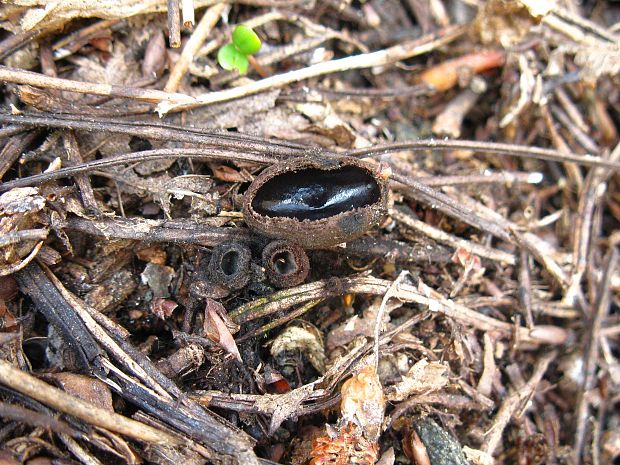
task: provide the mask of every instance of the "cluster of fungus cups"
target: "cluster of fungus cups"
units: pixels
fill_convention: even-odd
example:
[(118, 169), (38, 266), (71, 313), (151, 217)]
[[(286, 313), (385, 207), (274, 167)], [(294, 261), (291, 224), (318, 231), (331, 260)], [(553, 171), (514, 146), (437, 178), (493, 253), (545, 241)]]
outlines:
[[(308, 257), (305, 251), (301, 246), (287, 241), (276, 240), (269, 243), (262, 251), (262, 263), (268, 280), (277, 288), (285, 288), (294, 286), (302, 283), (308, 275), (310, 266)], [(241, 242), (232, 241), (220, 244), (213, 249), (207, 270), (209, 279), (214, 284), (226, 290), (240, 290), (248, 284), (252, 275), (252, 254), (250, 248)]]
[[(323, 158), (299, 158), (271, 166), (263, 171), (250, 185), (243, 199), (243, 212), (246, 223), (253, 230), (264, 236), (275, 239), (262, 250), (262, 263), (268, 280), (277, 288), (287, 288), (303, 283), (309, 273), (310, 263), (305, 249), (326, 248), (358, 238), (370, 229), (377, 226), (386, 213), (388, 198), (387, 183), (372, 165), (351, 157)], [(214, 247), (208, 269), (211, 282), (230, 290), (241, 289), (247, 285), (251, 276), (252, 253), (247, 245), (237, 242), (228, 242)]]
[(388, 192), (386, 180), (382, 178), (373, 165), (351, 157), (315, 158), (300, 158), (274, 165), (266, 169), (252, 182), (244, 196), (243, 211), (245, 222), (253, 230), (265, 236), (289, 241), (307, 249), (325, 248), (356, 239), (380, 223), (387, 210)]

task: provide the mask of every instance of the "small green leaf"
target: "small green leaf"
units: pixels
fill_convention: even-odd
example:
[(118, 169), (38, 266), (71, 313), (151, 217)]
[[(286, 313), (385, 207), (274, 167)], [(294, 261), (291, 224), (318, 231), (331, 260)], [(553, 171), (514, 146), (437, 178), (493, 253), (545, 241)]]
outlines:
[(239, 51), (237, 49), (233, 44), (228, 44), (219, 49), (217, 58), (218, 62), (225, 70), (238, 70), (240, 74), (246, 74), (249, 64), (249, 63), (245, 55)]
[(254, 54), (260, 50), (262, 44), (257, 34), (250, 28), (244, 25), (238, 25), (234, 30), (232, 34), (232, 39), (233, 43), (238, 50), (246, 56)]

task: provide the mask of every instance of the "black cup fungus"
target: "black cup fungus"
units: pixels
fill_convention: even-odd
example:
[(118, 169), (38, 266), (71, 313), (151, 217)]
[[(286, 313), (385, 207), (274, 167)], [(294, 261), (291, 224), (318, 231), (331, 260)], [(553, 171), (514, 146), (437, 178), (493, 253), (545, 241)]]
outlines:
[(343, 157), (334, 159), (296, 159), (269, 167), (256, 177), (244, 196), (243, 211), (246, 222), (250, 228), (268, 237), (288, 240), (309, 249), (327, 247), (355, 239), (379, 223), (387, 209), (387, 182), (377, 174), (373, 166), (354, 158)]

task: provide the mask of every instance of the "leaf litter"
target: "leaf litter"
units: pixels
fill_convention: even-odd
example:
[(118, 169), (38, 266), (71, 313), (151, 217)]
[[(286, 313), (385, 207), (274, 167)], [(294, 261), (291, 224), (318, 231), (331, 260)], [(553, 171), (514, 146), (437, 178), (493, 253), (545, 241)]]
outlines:
[[(47, 463), (57, 459), (96, 463), (175, 463), (408, 464), (613, 463), (620, 458), (617, 433), (620, 390), (617, 233), (620, 210), (616, 170), (620, 167), (618, 128), (619, 8), (615, 2), (372, 0), (364, 2), (249, 0), (222, 5), (209, 1), (104, 2), (8, 0), (0, 8), (0, 72), (4, 102), (0, 117), (0, 377), (1, 457), (9, 463)], [(276, 290), (260, 257), (269, 240), (247, 229), (240, 211), (247, 186), (265, 167), (303, 157), (326, 162), (341, 155), (365, 158), (390, 184), (390, 211), (358, 241), (308, 252), (311, 270), (305, 284)], [(263, 43), (244, 76), (217, 68), (217, 52), (239, 23), (254, 28)], [(215, 266), (220, 276), (242, 275), (239, 287), (213, 280)], [(271, 267), (284, 273), (296, 264), (285, 253)], [(228, 249), (215, 264), (213, 250), (224, 243)]]

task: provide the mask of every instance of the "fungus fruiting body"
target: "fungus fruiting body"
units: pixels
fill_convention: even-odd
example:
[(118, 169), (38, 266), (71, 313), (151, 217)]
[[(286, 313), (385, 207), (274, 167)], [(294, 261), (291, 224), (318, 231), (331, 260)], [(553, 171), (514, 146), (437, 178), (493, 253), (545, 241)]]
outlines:
[(211, 257), (208, 268), (208, 275), (213, 283), (223, 286), (228, 289), (241, 289), (248, 283), (251, 277), (250, 269), (251, 259), (251, 251), (246, 245), (236, 242), (226, 242), (214, 248)]
[(291, 287), (302, 283), (308, 275), (310, 267), (309, 259), (305, 251), (300, 245), (281, 240), (271, 241), (263, 250), (262, 255), (262, 261), (265, 272), (269, 280), (275, 287), (282, 288)]
[(343, 157), (332, 159), (310, 159), (302, 158), (275, 165), (262, 172), (252, 183), (245, 195), (243, 209), (246, 222), (252, 229), (268, 237), (288, 240), (307, 248), (328, 247), (357, 238), (377, 224), (385, 214), (387, 205), (387, 187), (384, 179), (378, 176), (372, 165), (353, 158)]

